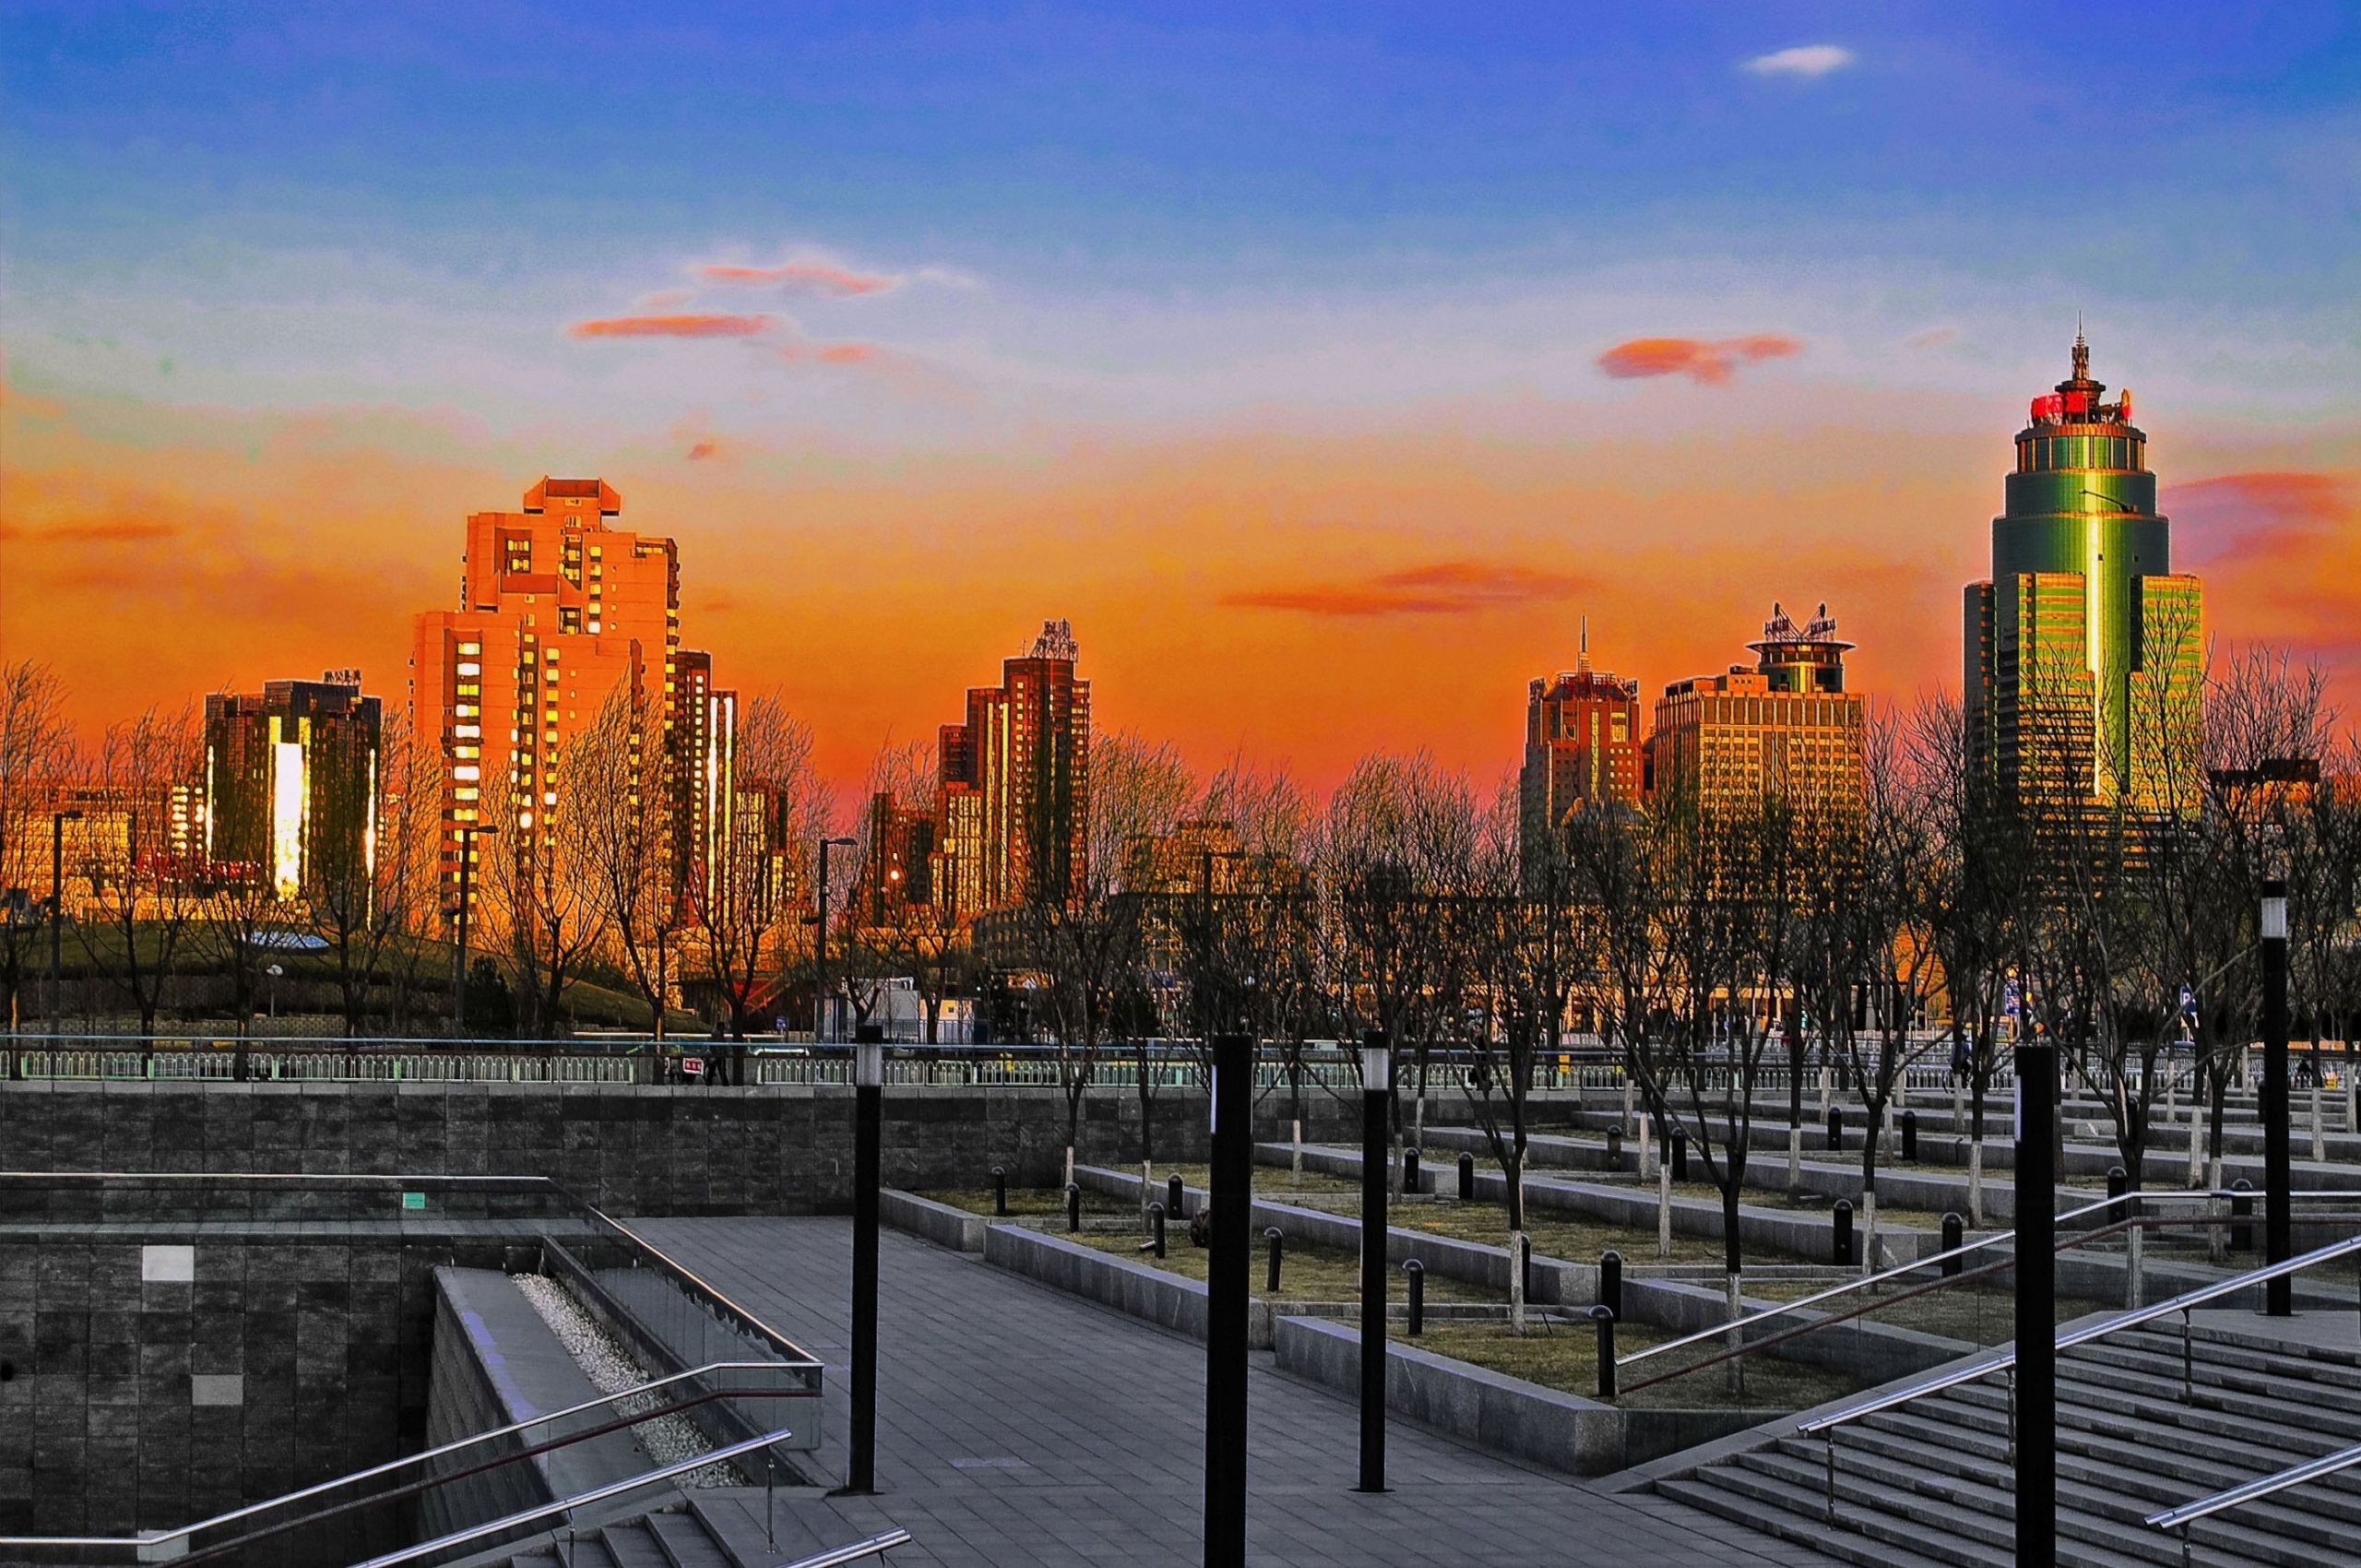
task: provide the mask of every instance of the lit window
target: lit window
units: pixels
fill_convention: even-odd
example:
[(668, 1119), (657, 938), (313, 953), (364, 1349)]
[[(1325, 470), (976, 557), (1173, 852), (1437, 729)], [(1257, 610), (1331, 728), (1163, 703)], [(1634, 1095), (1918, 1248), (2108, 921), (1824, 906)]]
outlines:
[(458, 646), (458, 652), (463, 656), (479, 656), (481, 651), (481, 646), (480, 642), (461, 642)]
[(474, 802), (480, 798), (480, 790), (474, 786), (462, 786), (454, 790), (455, 799), (464, 802)]
[(481, 778), (481, 767), (475, 765), (461, 765), (453, 767), (454, 778), (460, 780), (474, 781)]
[(456, 719), (479, 719), (481, 715), (479, 706), (467, 703), (457, 703), (454, 707), (454, 714)]
[(544, 792), (543, 802), (545, 806), (555, 806), (557, 800), (556, 793), (552, 790)]
[(463, 724), (455, 727), (455, 736), (461, 740), (480, 740), (481, 732), (480, 725)]
[(463, 677), (481, 676), (481, 667), (480, 662), (469, 661), (459, 663), (457, 668), (457, 674)]

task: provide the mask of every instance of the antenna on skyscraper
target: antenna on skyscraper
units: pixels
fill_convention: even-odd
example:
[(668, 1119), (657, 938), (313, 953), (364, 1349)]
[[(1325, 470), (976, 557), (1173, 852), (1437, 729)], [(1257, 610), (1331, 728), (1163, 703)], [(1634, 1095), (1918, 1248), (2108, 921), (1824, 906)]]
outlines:
[(1578, 663), (1578, 670), (1586, 673), (1590, 669), (1587, 636), (1587, 617), (1586, 612), (1581, 620)]

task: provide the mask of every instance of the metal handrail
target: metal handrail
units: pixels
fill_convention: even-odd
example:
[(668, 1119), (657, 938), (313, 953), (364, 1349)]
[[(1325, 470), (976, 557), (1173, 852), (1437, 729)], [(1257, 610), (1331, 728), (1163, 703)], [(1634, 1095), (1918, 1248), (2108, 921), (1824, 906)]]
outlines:
[[(172, 1529), (121, 1537), (0, 1537), (0, 1549), (75, 1547), (153, 1548), (160, 1542), (184, 1540), (197, 1534), (407, 1469), (538, 1427), (544, 1426), (711, 1373), (738, 1371), (775, 1373), (800, 1369), (796, 1363), (766, 1361), (721, 1361), (650, 1381), (561, 1409), (466, 1437)], [(719, 1396), (732, 1398), (808, 1397), (798, 1393), (731, 1390)], [(655, 1409), (647, 1417), (670, 1413)]]
[[(2016, 1232), (2012, 1229), (1995, 1233), (1981, 1240), (1872, 1275), (1863, 1277), (1791, 1301), (1617, 1358), (1618, 1369), (1679, 1348), (1695, 1344), (1724, 1339), (1734, 1330), (1739, 1330), (1909, 1275), (1975, 1252), (2013, 1241)], [(2137, 1194), (2129, 1194), (2106, 1199), (2056, 1215), (2055, 1220), (2073, 1219), (2111, 1207)]]
[[(2263, 1283), (2361, 1251), (2361, 1237), (2357, 1235), (2294, 1258), (2221, 1281), (2149, 1307), (2120, 1314), (2056, 1336), (2054, 1348), (2062, 1351), (2171, 1314), (2182, 1313)], [(1797, 1435), (1817, 1435), (1871, 1415), (2013, 1368), (2017, 1353), (2012, 1346), (1976, 1364), (1798, 1425)]]
[[(1726, 1338), (1730, 1334), (1865, 1289), (1883, 1284), (1989, 1247), (2013, 1241), (2017, 1232), (2012, 1229), (1858, 1279), (1617, 1358), (1618, 1369), (1678, 1348)], [(2173, 1189), (2157, 1191), (2132, 1191), (2056, 1214), (2052, 1224), (2075, 1219), (2136, 1201), (2165, 1202), (2262, 1197), (2255, 1191)], [(2309, 1201), (2327, 1199), (2361, 1200), (2361, 1191), (2300, 1191), (2291, 1196)]]
[(783, 1429), (722, 1447), (623, 1480), (612, 1482), (572, 1497), (542, 1504), (355, 1564), (353, 1568), (391, 1568), (468, 1542), (516, 1528), (554, 1515), (566, 1514), (781, 1442), (793, 1436), (791, 1429)]
[(906, 1530), (896, 1528), (885, 1533), (800, 1560), (781, 1568), (834, 1568), (881, 1553), (895, 1547), (911, 1543), (913, 1538)]
[(2163, 1529), (2182, 1528), (2212, 1515), (2361, 1464), (2361, 1445), (2356, 1445), (2146, 1516), (2143, 1523)]

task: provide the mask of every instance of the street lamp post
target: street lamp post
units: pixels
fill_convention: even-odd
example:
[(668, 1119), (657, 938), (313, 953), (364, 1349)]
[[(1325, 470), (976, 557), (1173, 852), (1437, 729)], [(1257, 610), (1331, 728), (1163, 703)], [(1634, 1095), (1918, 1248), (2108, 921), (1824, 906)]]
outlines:
[(80, 820), (84, 814), (78, 808), (53, 811), (53, 888), (50, 899), (51, 943), (50, 968), (51, 1032), (54, 1050), (57, 1037), (62, 1037), (62, 957), (63, 897), (62, 856), (63, 826), (65, 822)]
[(452, 1012), (454, 1038), (465, 1038), (467, 1030), (466, 1002), (469, 924), (471, 917), (471, 870), (475, 853), (475, 837), (497, 834), (497, 826), (477, 823), (460, 823), (454, 828), (459, 838), (459, 894), (457, 912), (455, 964)]
[(1252, 1149), (1253, 1048), (1248, 1036), (1226, 1033), (1213, 1042), (1210, 1118), (1206, 1371), (1206, 1445), (1204, 1516), (1205, 1568), (1244, 1568), (1247, 1511), (1248, 1339)]
[(1360, 1287), (1360, 1410), (1358, 1491), (1385, 1491), (1386, 1308), (1388, 1287), (1388, 1130), (1391, 1087), (1391, 1056), (1386, 1035), (1381, 1030), (1366, 1034), (1361, 1051), (1363, 1122)]
[[(2285, 881), (2274, 877), (2263, 883), (2260, 908), (2263, 1074), (2260, 1108), (2263, 1123), (2266, 1211), (2265, 1240), (2266, 1262), (2276, 1265), (2292, 1256), (2288, 1048), (2288, 936)], [(2266, 1283), (2266, 1314), (2283, 1318), (2292, 1313), (2292, 1280), (2283, 1275)]]
[(884, 1029), (880, 1025), (857, 1025), (855, 1054), (856, 1123), (850, 1444), (846, 1491), (863, 1495), (874, 1491), (877, 1391), (877, 1324), (879, 1289), (879, 1195), (881, 1173), (883, 1051)]
[(2028, 1042), (2016, 1046), (2017, 1123), (2014, 1169), (2016, 1212), (2014, 1327), (2016, 1354), (2013, 1372), (2016, 1562), (2020, 1568), (2053, 1568), (2056, 1562), (2054, 1115), (2058, 1082), (2056, 1047)]
[(829, 852), (832, 846), (856, 847), (857, 841), (849, 837), (832, 837), (824, 836), (819, 841), (818, 859), (815, 968), (816, 1016), (813, 1039), (816, 1045), (826, 1038), (829, 1004), (826, 966), (827, 958), (829, 880), (828, 875)]

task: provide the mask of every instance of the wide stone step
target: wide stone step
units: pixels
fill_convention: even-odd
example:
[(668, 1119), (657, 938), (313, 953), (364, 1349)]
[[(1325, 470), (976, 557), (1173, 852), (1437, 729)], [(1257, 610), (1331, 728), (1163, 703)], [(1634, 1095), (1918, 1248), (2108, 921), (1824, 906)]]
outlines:
[[(2361, 1418), (2361, 1387), (2349, 1387), (2311, 1375), (2313, 1369), (2297, 1362), (2290, 1369), (2235, 1364), (2209, 1355), (2199, 1355), (2189, 1367), (2191, 1385), (2295, 1404)], [(2179, 1345), (2158, 1348), (2104, 1341), (2076, 1347), (2060, 1365), (2105, 1366), (2179, 1386), (2184, 1377)]]
[(1766, 1507), (1811, 1522), (1818, 1535), (1787, 1537), (1829, 1550), (1847, 1538), (1951, 1568), (2009, 1568), (2013, 1555), (2007, 1538), (1995, 1545), (1958, 1526), (1970, 1523), (1963, 1511), (1944, 1509), (1839, 1472), (1835, 1528), (1829, 1526), (1824, 1481), (1808, 1467), (1786, 1464), (1758, 1452), (1735, 1456), (1736, 1463), (1711, 1467), (1696, 1478), (1721, 1493), (1744, 1499), (1755, 1506), (1752, 1512), (1730, 1516), (1756, 1520)]
[[(1840, 1443), (1835, 1455), (1839, 1472), (1872, 1476), (1896, 1488), (1970, 1512), (2008, 1518), (2013, 1506), (2007, 1468), (1964, 1459), (1952, 1452), (1915, 1443), (1896, 1433), (1862, 1433)], [(1783, 1441), (1777, 1451), (1795, 1463), (1824, 1471), (1827, 1458), (1817, 1443), (1809, 1439)]]
[(634, 1520), (627, 1523), (607, 1526), (601, 1533), (604, 1544), (619, 1568), (672, 1568), (670, 1562), (646, 1520)]
[[(1697, 1477), (1657, 1481), (1655, 1490), (1659, 1496), (1791, 1543), (1801, 1545), (1858, 1568), (1958, 1568), (1956, 1564), (1848, 1530), (1829, 1527), (1816, 1498), (1778, 1499), (1723, 1489)], [(2009, 1568), (2011, 1557), (1987, 1555), (1976, 1559), (1976, 1568)]]
[(736, 1568), (730, 1558), (696, 1520), (681, 1513), (659, 1513), (648, 1515), (645, 1521), (673, 1568)]

